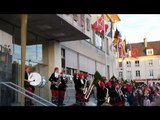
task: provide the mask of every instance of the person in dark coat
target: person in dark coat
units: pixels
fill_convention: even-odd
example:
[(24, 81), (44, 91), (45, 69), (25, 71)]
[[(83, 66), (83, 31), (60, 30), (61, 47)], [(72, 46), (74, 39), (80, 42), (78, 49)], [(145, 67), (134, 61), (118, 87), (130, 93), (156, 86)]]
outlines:
[[(31, 67), (26, 65), (25, 67), (25, 71), (24, 82), (24, 86), (25, 90), (30, 91), (28, 92), (26, 92), (24, 93), (32, 97), (33, 97), (33, 95), (29, 93), (29, 92), (34, 93), (35, 89), (35, 87), (31, 85), (30, 84), (28, 80), (29, 75), (31, 72)], [(32, 101), (29, 97), (25, 97), (25, 106), (30, 106), (34, 105), (32, 102)]]
[(79, 78), (80, 80), (79, 75), (78, 73), (75, 73), (73, 77), (74, 84), (75, 90), (75, 94), (76, 104), (78, 101), (78, 82), (80, 81)]
[(96, 85), (97, 89), (97, 106), (101, 106), (106, 100), (105, 101), (107, 90), (105, 87), (105, 82), (103, 80), (99, 80), (97, 86)]
[(58, 88), (58, 105), (60, 106), (65, 105), (63, 103), (64, 99), (67, 86), (67, 81), (68, 81), (66, 77), (65, 78), (65, 74), (63, 70), (60, 74), (61, 83)]
[(59, 92), (58, 94), (58, 88), (61, 83), (61, 81), (59, 77), (59, 69), (60, 68), (56, 67), (55, 66), (54, 71), (51, 75), (49, 79), (49, 80), (51, 83), (50, 89), (51, 89), (52, 98), (51, 99), (52, 103), (59, 105), (58, 104), (58, 96)]

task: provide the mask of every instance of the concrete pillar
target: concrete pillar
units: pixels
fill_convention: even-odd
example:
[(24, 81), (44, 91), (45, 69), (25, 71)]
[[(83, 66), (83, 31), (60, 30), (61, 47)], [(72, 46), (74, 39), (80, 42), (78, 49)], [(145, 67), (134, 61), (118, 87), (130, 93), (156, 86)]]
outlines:
[[(24, 81), (25, 67), (26, 52), (26, 48), (27, 34), (27, 23), (28, 15), (24, 14), (22, 15), (21, 16), (21, 87), (24, 87)], [(25, 96), (21, 95), (21, 104), (23, 107), (24, 103), (24, 97)]]
[[(49, 78), (51, 74), (52, 74), (55, 67), (59, 67), (59, 68), (61, 72), (61, 47), (59, 42), (51, 41), (50, 41), (48, 45), (48, 76)], [(51, 98), (51, 91), (49, 94), (49, 98)], [(50, 81), (49, 83), (49, 92), (50, 90)]]

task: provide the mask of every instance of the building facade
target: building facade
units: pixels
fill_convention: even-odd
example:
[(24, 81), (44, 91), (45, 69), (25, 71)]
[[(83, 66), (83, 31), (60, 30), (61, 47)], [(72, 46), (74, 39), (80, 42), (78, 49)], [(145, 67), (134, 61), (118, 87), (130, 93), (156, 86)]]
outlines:
[[(159, 74), (160, 68), (160, 49), (159, 44), (160, 46), (160, 41), (155, 41), (149, 42), (145, 37), (144, 42), (138, 43), (133, 43), (128, 45), (130, 49), (129, 51), (129, 56), (124, 59), (125, 60), (119, 59), (119, 61), (117, 69), (119, 72), (119, 78), (122, 78), (126, 80), (147, 80), (151, 81), (156, 80), (160, 80), (160, 72)], [(133, 57), (133, 52), (135, 52), (131, 50), (131, 48), (136, 48), (137, 50), (137, 58)]]
[[(36, 87), (36, 94), (50, 101), (50, 89), (49, 91), (50, 84), (48, 80), (53, 71), (54, 67), (58, 67), (62, 70), (65, 70), (67, 74), (73, 75), (76, 72), (82, 72), (87, 73), (93, 75), (95, 71), (99, 71), (102, 76), (109, 78), (117, 72), (115, 68), (116, 61), (114, 52), (111, 47), (112, 41), (107, 38), (103, 38), (92, 30), (91, 25), (98, 19), (97, 15), (85, 14), (61, 14), (49, 15), (51, 14), (43, 15), (28, 15), (28, 28), (26, 46), (26, 65), (31, 65), (35, 67), (36, 71), (42, 75), (47, 81), (47, 84), (42, 88)], [(12, 71), (12, 78), (10, 78), (10, 81), (15, 83), (21, 86), (21, 50), (20, 21), (20, 15), (0, 15), (0, 44), (3, 48), (7, 45), (10, 54), (12, 59), (12, 64), (10, 67)], [(109, 15), (108, 19), (112, 18), (113, 24), (120, 20), (117, 15)], [(13, 101), (20, 99), (16, 96)], [(72, 83), (69, 87), (73, 87)], [(114, 33), (114, 26), (112, 30)], [(2, 49), (0, 53), (4, 52)]]

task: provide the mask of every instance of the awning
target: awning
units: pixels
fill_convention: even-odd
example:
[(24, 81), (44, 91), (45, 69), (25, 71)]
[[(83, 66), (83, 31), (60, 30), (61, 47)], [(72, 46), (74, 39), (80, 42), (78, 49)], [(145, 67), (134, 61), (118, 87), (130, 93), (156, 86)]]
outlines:
[(116, 14), (106, 14), (107, 18), (112, 20), (112, 22), (117, 22), (121, 21), (118, 15)]
[[(28, 17), (28, 32), (31, 33), (35, 34), (42, 37), (46, 40), (51, 41), (53, 40), (61, 42), (69, 41), (82, 40), (87, 39), (91, 39), (84, 33), (85, 32), (78, 29), (73, 25), (72, 25), (68, 22), (56, 14), (29, 14)], [(16, 26), (16, 30), (15, 37), (20, 40), (20, 27), (21, 23), (20, 14), (0, 14), (0, 29), (1, 29), (11, 34), (12, 34), (13, 29), (14, 28), (9, 26), (9, 25)], [(33, 35), (28, 35), (27, 38), (27, 40), (29, 40), (33, 39)], [(8, 25), (4, 25), (4, 23), (7, 23)], [(17, 29), (18, 27), (19, 29), (19, 30)]]

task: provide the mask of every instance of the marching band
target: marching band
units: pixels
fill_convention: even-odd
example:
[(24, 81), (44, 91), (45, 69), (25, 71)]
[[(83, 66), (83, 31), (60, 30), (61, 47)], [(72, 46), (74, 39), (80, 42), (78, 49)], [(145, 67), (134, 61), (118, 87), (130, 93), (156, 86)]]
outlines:
[[(50, 88), (52, 97), (51, 98), (52, 103), (56, 104), (58, 106), (63, 106), (64, 104), (65, 95), (67, 87), (68, 81), (73, 79), (75, 91), (75, 96), (76, 104), (74, 105), (82, 106), (86, 106), (86, 103), (89, 102), (90, 97), (93, 93), (93, 88), (96, 88), (96, 92), (97, 106), (149, 106), (151, 102), (154, 102), (154, 98), (159, 97), (160, 95), (160, 84), (156, 84), (156, 86), (155, 87), (144, 84), (140, 85), (133, 82), (134, 81), (129, 81), (119, 80), (114, 76), (112, 76), (108, 81), (105, 77), (93, 78), (90, 75), (82, 73), (75, 73), (73, 76), (65, 74), (65, 71), (59, 72), (59, 68), (55, 67), (53, 72), (49, 78), (50, 84), (51, 82)], [(29, 80), (25, 80), (25, 88), (27, 89), (31, 92), (35, 92), (28, 89), (29, 88), (34, 88), (35, 90), (34, 86), (39, 86), (43, 87), (45, 85), (46, 81), (43, 79), (41, 77), (38, 73), (31, 73), (29, 77), (24, 78)], [(26, 76), (28, 76), (27, 71), (25, 75)], [(27, 69), (29, 67), (26, 67), (26, 71)], [(27, 83), (29, 87), (27, 88), (27, 87)]]

